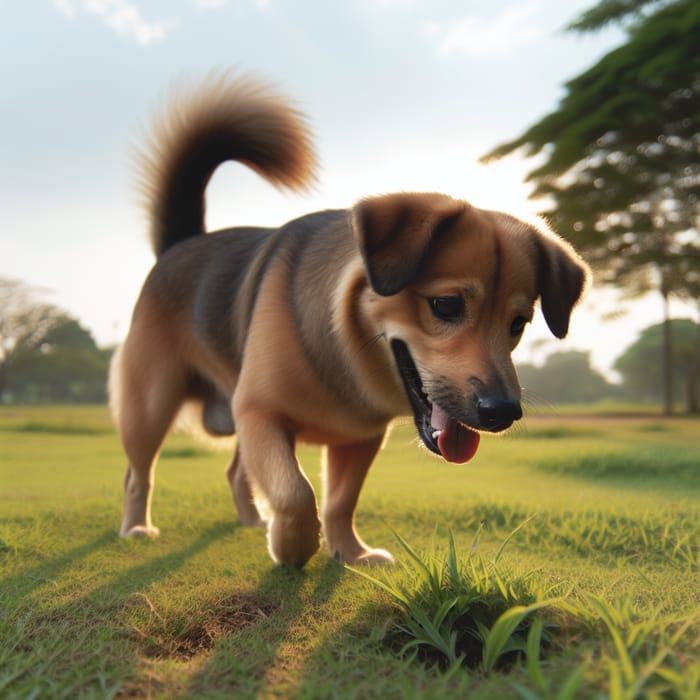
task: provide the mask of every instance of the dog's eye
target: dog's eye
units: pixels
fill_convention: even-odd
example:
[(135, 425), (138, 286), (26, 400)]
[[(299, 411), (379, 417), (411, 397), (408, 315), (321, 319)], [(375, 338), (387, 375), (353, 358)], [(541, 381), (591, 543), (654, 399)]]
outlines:
[(521, 335), (528, 321), (525, 317), (521, 316), (517, 316), (513, 321), (510, 328), (510, 335), (513, 337), (517, 337)]
[(432, 312), (438, 319), (448, 322), (459, 322), (464, 318), (465, 312), (464, 298), (458, 295), (452, 296), (442, 296), (429, 298), (428, 301)]

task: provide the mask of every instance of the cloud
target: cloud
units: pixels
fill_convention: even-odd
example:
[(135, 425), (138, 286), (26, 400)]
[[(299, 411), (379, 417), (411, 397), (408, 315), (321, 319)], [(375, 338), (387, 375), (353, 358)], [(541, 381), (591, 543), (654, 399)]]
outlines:
[(198, 9), (204, 9), (221, 8), (226, 4), (226, 0), (195, 0), (195, 7)]
[(77, 3), (72, 0), (53, 0), (55, 8), (68, 17), (75, 17), (79, 11), (100, 17), (103, 23), (120, 37), (126, 40), (134, 41), (138, 44), (145, 47), (165, 39), (167, 33), (175, 23), (171, 20), (163, 21), (148, 21), (143, 17), (139, 8), (136, 4), (127, 0), (83, 0), (78, 10)]
[(534, 41), (541, 34), (531, 18), (537, 8), (537, 3), (521, 3), (506, 8), (495, 17), (487, 18), (477, 15), (468, 15), (448, 24), (444, 22), (428, 22), (425, 30), (439, 41), (439, 54), (444, 55), (463, 53), (480, 56), (507, 51), (517, 46)]
[(71, 0), (54, 0), (54, 6), (63, 14), (69, 17), (75, 16), (75, 8)]
[[(218, 9), (225, 6), (228, 0), (194, 0), (194, 4), (196, 8), (205, 10), (210, 9)], [(270, 0), (253, 0), (253, 4), (260, 10), (268, 10), (270, 5)]]

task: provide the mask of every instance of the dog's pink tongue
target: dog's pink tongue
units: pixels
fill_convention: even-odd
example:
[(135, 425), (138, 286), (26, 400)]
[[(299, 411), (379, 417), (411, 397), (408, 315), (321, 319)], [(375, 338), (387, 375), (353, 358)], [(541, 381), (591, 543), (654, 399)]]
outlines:
[(438, 432), (437, 439), (437, 444), (443, 458), (449, 462), (456, 463), (464, 463), (468, 461), (476, 454), (480, 440), (480, 434), (456, 421), (452, 420), (437, 404), (433, 404), (431, 419), (431, 424), (434, 430)]

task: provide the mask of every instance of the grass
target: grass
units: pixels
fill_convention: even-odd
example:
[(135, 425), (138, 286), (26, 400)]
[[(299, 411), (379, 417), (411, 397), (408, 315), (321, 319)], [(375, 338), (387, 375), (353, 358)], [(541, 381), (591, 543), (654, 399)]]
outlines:
[[(207, 450), (180, 433), (169, 437), (160, 461), (153, 511), (163, 534), (153, 543), (118, 539), (124, 460), (105, 407), (5, 407), (0, 409), (0, 697), (7, 698), (51, 697), (312, 698), (700, 698), (700, 453), (698, 420), (578, 415), (526, 419), (526, 427), (502, 438), (484, 439), (476, 459), (464, 466), (446, 465), (417, 447), (411, 426), (398, 427), (370, 473), (358, 510), (358, 530), (371, 545), (391, 548), (398, 564), (357, 574), (319, 553), (301, 573), (271, 564), (265, 549), (265, 532), (238, 526), (223, 473), (228, 455)], [(318, 449), (301, 448), (300, 459), (318, 490)]]

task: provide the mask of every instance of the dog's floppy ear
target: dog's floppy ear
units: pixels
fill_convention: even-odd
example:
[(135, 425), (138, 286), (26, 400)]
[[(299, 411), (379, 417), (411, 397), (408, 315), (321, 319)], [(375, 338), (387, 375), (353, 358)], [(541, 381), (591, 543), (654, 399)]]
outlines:
[(537, 290), (540, 297), (543, 314), (549, 328), (557, 338), (563, 338), (567, 335), (571, 311), (583, 294), (587, 286), (589, 277), (589, 269), (571, 245), (553, 234), (537, 230), (534, 236), (537, 253)]
[(381, 296), (391, 296), (401, 291), (414, 279), (434, 242), (451, 227), (465, 210), (466, 204), (444, 195), (429, 193), (400, 193), (362, 199), (353, 209), (353, 228), (372, 289)]

